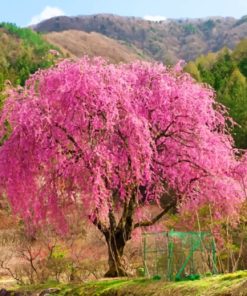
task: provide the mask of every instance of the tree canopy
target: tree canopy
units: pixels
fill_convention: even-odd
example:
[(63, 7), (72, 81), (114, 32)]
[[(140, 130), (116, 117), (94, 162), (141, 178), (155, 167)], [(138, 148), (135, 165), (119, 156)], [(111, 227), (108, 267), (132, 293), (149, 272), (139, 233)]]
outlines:
[[(70, 204), (78, 203), (83, 206), (83, 216), (96, 225), (104, 235), (113, 258), (109, 259), (110, 271), (109, 275), (123, 275), (122, 268), (117, 258), (122, 256), (125, 242), (130, 239), (133, 229), (153, 224), (172, 208), (186, 209), (191, 211), (206, 203), (212, 204), (213, 214), (218, 217), (225, 214), (235, 217), (243, 194), (234, 174), (234, 170), (238, 163), (228, 125), (230, 120), (224, 107), (214, 100), (214, 92), (208, 87), (198, 84), (187, 74), (182, 73), (179, 64), (171, 70), (162, 65), (140, 62), (124, 65), (110, 65), (98, 58), (91, 60), (85, 58), (76, 62), (64, 61), (54, 68), (39, 71), (28, 80), (24, 88), (10, 90), (0, 118), (0, 136), (3, 140), (3, 144), (0, 148), (0, 179), (2, 192), (6, 194), (13, 208), (26, 222), (37, 225), (48, 220), (62, 230), (66, 224), (66, 211)], [(161, 207), (160, 213), (153, 217), (143, 214), (142, 210), (155, 203)], [(110, 262), (117, 262), (117, 271)], [(160, 201), (165, 197), (165, 203)]]

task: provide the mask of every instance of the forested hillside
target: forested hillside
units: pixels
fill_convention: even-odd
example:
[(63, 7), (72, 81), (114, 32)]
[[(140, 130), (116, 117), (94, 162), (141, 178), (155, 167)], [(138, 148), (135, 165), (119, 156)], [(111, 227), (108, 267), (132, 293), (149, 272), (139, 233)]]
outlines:
[(199, 57), (193, 62), (189, 62), (186, 67), (186, 70), (194, 76), (197, 80), (211, 85), (217, 93), (217, 100), (229, 108), (230, 114), (239, 125), (234, 127), (234, 136), (237, 146), (241, 148), (247, 148), (247, 73), (247, 39), (243, 39), (232, 52), (228, 48), (224, 48), (217, 53), (210, 53)]
[(44, 40), (41, 35), (27, 28), (19, 28), (13, 24), (1, 23), (0, 26), (0, 90), (2, 90), (6, 80), (8, 80), (14, 85), (23, 85), (28, 76), (40, 68), (46, 68), (52, 65), (55, 57), (51, 50), (58, 49)]
[(59, 32), (69, 30), (77, 30), (87, 32), (96, 32), (117, 40), (121, 40), (134, 45), (145, 52), (150, 57), (165, 63), (174, 63), (179, 59), (183, 59), (187, 61), (197, 58), (198, 55), (205, 54), (211, 51), (215, 52), (226, 46), (231, 49), (235, 47), (237, 43), (247, 35), (247, 17), (245, 16), (240, 19), (231, 18), (215, 17), (204, 19), (169, 19), (165, 21), (155, 22), (145, 20), (141, 18), (129, 17), (125, 17), (108, 14), (100, 14), (98, 15), (70, 17), (65, 16), (57, 17), (47, 20), (35, 26), (34, 29), (40, 32)]
[(45, 36), (36, 32), (29, 28), (20, 28), (13, 24), (7, 23), (0, 23), (0, 91), (3, 90), (4, 85), (8, 80), (14, 86), (19, 85), (23, 86), (29, 75), (35, 72), (40, 68), (47, 68), (53, 65), (57, 58), (72, 57), (82, 57), (83, 55), (96, 56), (102, 56), (111, 62), (129, 62), (138, 59), (150, 59), (139, 50), (133, 46), (128, 46), (115, 40), (96, 33), (88, 34), (84, 32), (75, 31), (71, 31), (60, 33), (52, 33)]

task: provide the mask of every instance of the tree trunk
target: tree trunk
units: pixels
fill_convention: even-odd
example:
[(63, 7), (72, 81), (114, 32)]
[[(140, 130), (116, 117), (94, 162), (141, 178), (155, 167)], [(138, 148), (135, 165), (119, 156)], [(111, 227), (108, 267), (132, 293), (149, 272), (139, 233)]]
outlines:
[(109, 210), (108, 216), (109, 220), (109, 224), (108, 228), (97, 216), (98, 214), (98, 210), (95, 211), (95, 216), (93, 222), (104, 236), (108, 247), (108, 260), (109, 270), (106, 272), (105, 277), (119, 277), (128, 276), (127, 267), (123, 261), (123, 254), (125, 245), (127, 241), (131, 239), (132, 232), (135, 228), (142, 227), (147, 227), (152, 225), (161, 219), (168, 211), (176, 206), (176, 199), (172, 199), (164, 209), (156, 216), (153, 219), (145, 221), (140, 221), (134, 224), (133, 218), (137, 204), (137, 187), (132, 188), (131, 197), (129, 201), (126, 200), (123, 206), (123, 210), (122, 215), (120, 219), (117, 223), (112, 206)]
[(122, 229), (117, 228), (114, 232), (110, 231), (109, 230), (105, 236), (108, 248), (108, 260), (109, 270), (106, 272), (105, 277), (119, 277), (128, 276), (127, 272), (126, 267), (123, 262), (123, 254), (126, 241), (124, 237), (124, 233)]

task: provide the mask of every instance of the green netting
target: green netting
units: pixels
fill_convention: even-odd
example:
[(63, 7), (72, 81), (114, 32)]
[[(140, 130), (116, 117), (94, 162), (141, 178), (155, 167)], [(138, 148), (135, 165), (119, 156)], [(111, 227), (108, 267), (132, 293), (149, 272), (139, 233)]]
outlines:
[(148, 233), (143, 234), (143, 258), (144, 262), (145, 276), (154, 277), (162, 277), (172, 281), (173, 280), (179, 280), (188, 279), (193, 280), (211, 274), (217, 273), (216, 264), (216, 250), (214, 237), (209, 232), (183, 232), (172, 231), (168, 232)]

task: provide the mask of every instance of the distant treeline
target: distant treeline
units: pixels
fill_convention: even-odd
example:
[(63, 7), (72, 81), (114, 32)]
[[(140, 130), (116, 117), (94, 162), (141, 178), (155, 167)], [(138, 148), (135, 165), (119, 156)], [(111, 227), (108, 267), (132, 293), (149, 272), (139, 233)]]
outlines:
[(237, 147), (242, 148), (247, 148), (247, 39), (243, 39), (237, 46), (235, 50), (231, 51), (224, 47), (219, 53), (210, 53), (206, 55), (198, 57), (194, 62), (189, 62), (186, 67), (185, 70), (192, 74), (196, 80), (211, 85), (216, 90), (217, 96), (217, 100), (229, 108), (229, 112), (230, 114), (239, 126), (236, 125), (233, 130), (233, 134)]

